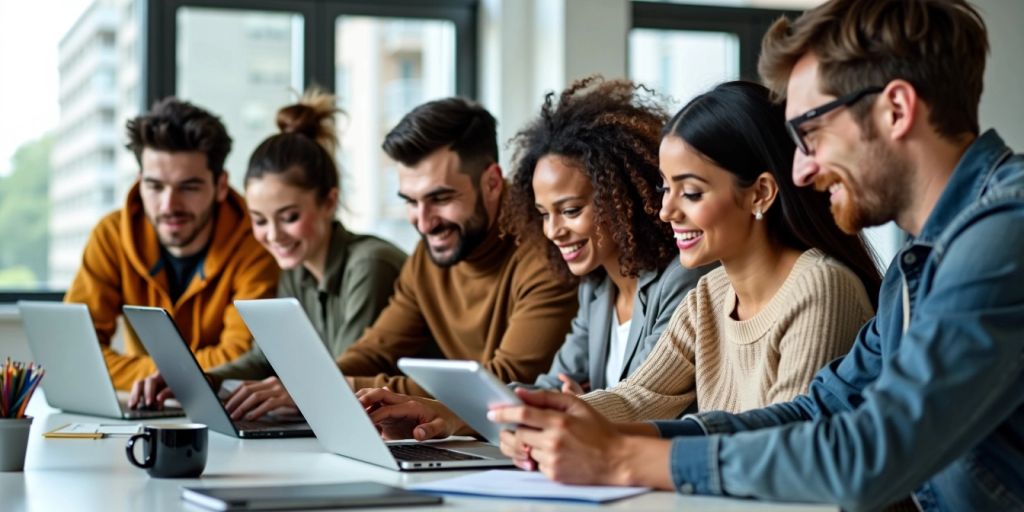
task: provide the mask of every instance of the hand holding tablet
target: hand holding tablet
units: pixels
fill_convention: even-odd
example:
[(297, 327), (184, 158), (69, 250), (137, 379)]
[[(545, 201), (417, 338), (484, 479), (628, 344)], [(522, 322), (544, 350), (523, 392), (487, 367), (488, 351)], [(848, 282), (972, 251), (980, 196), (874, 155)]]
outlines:
[(496, 445), (500, 442), (500, 431), (504, 429), (514, 430), (516, 425), (495, 424), (487, 419), (487, 411), (496, 406), (506, 406), (521, 405), (521, 400), (503, 383), (476, 361), (402, 358), (398, 362), (399, 368), (434, 396), (489, 442)]

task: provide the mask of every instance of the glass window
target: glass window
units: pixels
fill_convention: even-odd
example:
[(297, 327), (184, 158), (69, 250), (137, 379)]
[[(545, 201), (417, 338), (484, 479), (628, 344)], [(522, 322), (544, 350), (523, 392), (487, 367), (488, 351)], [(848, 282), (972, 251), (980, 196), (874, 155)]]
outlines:
[(379, 149), (385, 134), (410, 110), (422, 102), (455, 95), (455, 25), (451, 21), (353, 16), (339, 16), (336, 22), (336, 51), (335, 74), (339, 104), (346, 114), (342, 125), (340, 161), (344, 202), (341, 216), (346, 225), (354, 231), (374, 233), (389, 239), (410, 251), (419, 237), (406, 219), (404, 202), (397, 197), (397, 174), (394, 163)]
[(720, 82), (739, 78), (739, 39), (736, 34), (724, 32), (649, 29), (638, 28), (631, 30), (629, 38), (629, 72), (631, 79), (648, 85), (658, 93), (670, 97), (668, 109), (672, 113), (690, 99)]
[(119, 205), (110, 194), (100, 193), (115, 182), (115, 169), (109, 156), (121, 147), (121, 131), (116, 129), (114, 120), (121, 112), (117, 100), (126, 68), (139, 65), (133, 60), (118, 60), (117, 45), (139, 31), (136, 20), (123, 18), (135, 0), (113, 0), (95, 3), (89, 0), (54, 0), (50, 2), (0, 2), (0, 69), (17, 70), (16, 75), (33, 79), (0, 81), (0, 175), (0, 281), (0, 292), (63, 290), (78, 269), (86, 237), (100, 217)]
[(277, 131), (274, 120), (277, 109), (294, 100), (303, 88), (302, 43), (303, 17), (296, 13), (265, 12), (252, 10), (183, 7), (177, 10), (176, 55), (176, 95), (209, 110), (221, 118), (234, 142), (226, 163), (231, 183), (240, 192), (249, 156), (259, 142)]

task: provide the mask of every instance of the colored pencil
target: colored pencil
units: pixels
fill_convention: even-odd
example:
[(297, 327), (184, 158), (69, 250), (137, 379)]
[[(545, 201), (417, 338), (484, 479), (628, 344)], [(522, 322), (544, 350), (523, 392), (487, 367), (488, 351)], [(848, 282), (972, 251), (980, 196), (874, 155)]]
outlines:
[(27, 364), (13, 361), (8, 357), (4, 361), (0, 378), (0, 418), (13, 419), (19, 419), (24, 417), (24, 413), (33, 394), (45, 372), (43, 368), (33, 362)]

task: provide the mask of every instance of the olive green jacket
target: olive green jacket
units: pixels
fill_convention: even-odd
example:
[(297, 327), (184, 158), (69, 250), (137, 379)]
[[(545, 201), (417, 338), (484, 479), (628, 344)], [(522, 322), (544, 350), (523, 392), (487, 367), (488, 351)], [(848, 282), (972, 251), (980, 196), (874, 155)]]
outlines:
[[(393, 245), (374, 236), (352, 234), (337, 221), (333, 224), (323, 282), (319, 282), (302, 266), (281, 272), (278, 284), (278, 297), (296, 297), (332, 355), (336, 357), (362, 336), (364, 330), (373, 323), (392, 295), (394, 284), (407, 255)], [(256, 380), (274, 375), (273, 369), (255, 342), (251, 350), (234, 361), (212, 369), (210, 374), (226, 379)]]

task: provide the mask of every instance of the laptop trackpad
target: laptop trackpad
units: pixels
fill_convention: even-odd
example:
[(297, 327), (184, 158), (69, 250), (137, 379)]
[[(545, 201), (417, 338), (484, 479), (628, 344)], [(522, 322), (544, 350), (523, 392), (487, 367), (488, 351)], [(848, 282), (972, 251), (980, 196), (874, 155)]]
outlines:
[(502, 454), (499, 447), (475, 440), (458, 441), (442, 440), (435, 442), (428, 441), (425, 443), (434, 444), (438, 447), (457, 451), (490, 459), (504, 459), (508, 457)]

